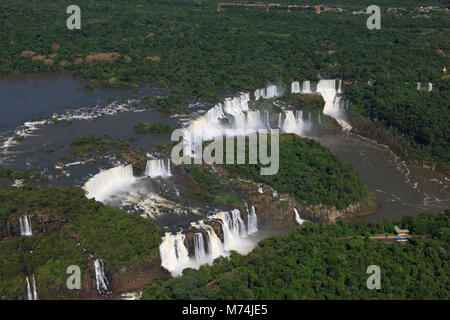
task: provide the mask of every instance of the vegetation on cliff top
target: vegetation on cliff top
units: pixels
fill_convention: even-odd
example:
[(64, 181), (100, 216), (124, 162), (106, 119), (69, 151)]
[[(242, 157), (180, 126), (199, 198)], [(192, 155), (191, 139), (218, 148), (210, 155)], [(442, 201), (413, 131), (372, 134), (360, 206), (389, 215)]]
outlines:
[(143, 135), (147, 133), (162, 134), (170, 134), (173, 130), (172, 126), (153, 121), (149, 123), (144, 123), (140, 122), (135, 126), (134, 127), (135, 133)]
[[(260, 164), (252, 165), (224, 165), (231, 177), (250, 179), (256, 182), (261, 182), (271, 186), (281, 194), (286, 193), (292, 196), (300, 203), (306, 206), (321, 204), (343, 209), (366, 198), (368, 194), (368, 189), (366, 185), (351, 165), (340, 162), (337, 156), (328, 149), (314, 140), (302, 138), (292, 134), (281, 134), (280, 138), (279, 151), (279, 172), (274, 175), (261, 175), (260, 168), (267, 167)], [(248, 144), (246, 150), (248, 160)]]
[[(202, 266), (199, 270), (185, 269), (182, 277), (174, 278), (168, 277), (145, 288), (142, 299), (287, 299), (291, 300), (304, 299), (435, 299), (449, 300), (450, 296), (450, 272), (449, 257), (450, 229), (449, 225), (450, 209), (439, 215), (424, 214), (412, 217), (408, 216), (395, 223), (386, 221), (374, 223), (352, 222), (339, 222), (335, 224), (306, 224), (295, 229), (288, 235), (270, 237), (260, 242), (252, 252), (244, 256), (234, 252), (229, 258), (217, 258), (213, 266)], [(378, 241), (369, 237), (381, 234), (393, 234), (395, 224), (410, 230), (412, 235), (408, 243)], [(370, 265), (378, 265), (381, 269), (381, 290), (369, 290), (366, 286), (367, 279), (370, 275), (365, 272)]]
[(351, 109), (361, 113), (368, 118), (389, 128), (391, 132), (405, 147), (409, 152), (410, 156), (414, 158), (437, 164), (439, 169), (448, 169), (450, 165), (450, 129), (449, 125), (450, 121), (449, 103), (450, 99), (450, 77), (445, 77), (435, 83), (432, 92), (419, 91), (415, 82), (408, 86), (392, 82), (388, 85), (376, 83), (372, 86), (360, 85), (354, 85), (348, 88), (348, 98), (351, 103)]
[[(67, 278), (65, 271), (68, 266), (79, 263), (83, 269), (87, 263), (87, 253), (83, 256), (82, 249), (76, 245), (75, 239), (79, 239), (83, 247), (96, 257), (100, 257), (116, 270), (124, 266), (129, 266), (138, 260), (146, 260), (158, 254), (158, 247), (161, 241), (158, 228), (152, 223), (138, 215), (106, 206), (94, 200), (88, 200), (81, 189), (76, 187), (68, 188), (57, 188), (52, 187), (39, 189), (27, 188), (11, 188), (0, 191), (0, 255), (7, 255), (8, 259), (0, 259), (0, 296), (11, 298), (24, 297), (25, 272), (29, 275), (34, 272), (40, 288), (54, 288)], [(30, 214), (33, 227), (34, 236), (30, 238), (19, 237), (15, 238), (7, 238), (6, 222), (10, 220), (10, 224), (17, 232), (17, 220), (25, 214)], [(51, 223), (47, 224), (47, 233), (41, 233), (41, 219), (56, 221), (56, 228)]]

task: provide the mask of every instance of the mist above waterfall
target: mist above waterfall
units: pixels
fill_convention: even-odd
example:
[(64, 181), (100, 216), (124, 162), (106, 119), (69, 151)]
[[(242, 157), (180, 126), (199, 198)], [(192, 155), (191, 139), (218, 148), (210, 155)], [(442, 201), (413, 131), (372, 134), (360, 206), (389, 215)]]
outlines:
[[(161, 266), (168, 270), (174, 276), (180, 276), (185, 268), (193, 268), (197, 269), (203, 264), (212, 264), (217, 257), (224, 256), (228, 256), (232, 250), (245, 254), (252, 250), (257, 243), (256, 239), (250, 236), (258, 231), (255, 208), (252, 206), (251, 212), (247, 210), (247, 215), (248, 227), (242, 218), (239, 210), (235, 209), (230, 212), (223, 211), (218, 213), (198, 222), (193, 224), (194, 233), (193, 238), (193, 252), (189, 252), (189, 244), (185, 233), (179, 232), (175, 234), (166, 233), (160, 246)], [(223, 241), (219, 238), (214, 228), (208, 222), (214, 221), (220, 224), (223, 237)]]
[(99, 173), (87, 181), (83, 188), (87, 193), (87, 198), (94, 198), (98, 201), (103, 202), (115, 194), (128, 191), (132, 185), (137, 181), (133, 174), (133, 169), (131, 163), (130, 165), (117, 167), (106, 170)]
[(145, 171), (145, 175), (151, 177), (151, 178), (160, 177), (165, 178), (171, 176), (171, 166), (170, 159), (165, 160), (161, 159), (153, 159), (147, 161), (146, 169)]
[(281, 113), (279, 118), (280, 128), (281, 132), (286, 133), (293, 133), (303, 137), (306, 136), (306, 132), (311, 128), (311, 120), (304, 120), (302, 111), (295, 111), (295, 115), (293, 110), (285, 110), (284, 113), (284, 121)]

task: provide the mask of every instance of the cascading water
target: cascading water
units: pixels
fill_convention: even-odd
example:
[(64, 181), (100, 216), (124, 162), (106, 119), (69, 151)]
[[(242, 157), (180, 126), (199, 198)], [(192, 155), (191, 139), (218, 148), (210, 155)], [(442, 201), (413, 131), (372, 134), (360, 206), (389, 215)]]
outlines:
[(184, 143), (184, 154), (195, 158), (195, 150), (196, 146), (202, 145), (203, 141), (213, 140), (216, 137), (225, 135), (232, 136), (243, 135), (252, 133), (259, 129), (270, 129), (268, 112), (262, 114), (259, 110), (254, 111), (250, 110), (248, 104), (250, 97), (248, 93), (241, 93), (239, 96), (225, 99), (224, 104), (219, 103), (209, 110), (202, 116), (190, 122), (184, 129), (183, 139)]
[(180, 232), (175, 235), (168, 233), (162, 238), (162, 242), (159, 247), (161, 260), (161, 266), (168, 270), (173, 276), (180, 276), (184, 268), (194, 267), (198, 263), (189, 257), (188, 250), (185, 245), (185, 235)]
[(270, 84), (264, 89), (265, 88), (260, 89), (256, 89), (254, 94), (255, 98), (256, 102), (257, 101), (262, 98), (265, 99), (270, 99), (281, 96), (284, 94), (284, 89), (276, 85)]
[(94, 198), (98, 201), (103, 202), (116, 193), (129, 190), (130, 186), (136, 182), (136, 179), (133, 174), (133, 169), (131, 163), (130, 165), (117, 167), (106, 170), (99, 173), (87, 181), (83, 188), (87, 193), (87, 198)]
[(170, 176), (171, 176), (171, 169), (170, 160), (169, 158), (166, 162), (162, 159), (157, 159), (159, 160), (148, 160), (146, 166), (145, 175), (154, 178), (159, 176), (164, 178)]
[(248, 215), (248, 233), (249, 235), (254, 233), (258, 231), (257, 221), (257, 217), (256, 213), (255, 208), (253, 205), (252, 207), (249, 214)]
[(202, 233), (196, 233), (194, 236), (194, 242), (195, 258), (198, 263), (202, 263), (206, 258), (206, 252), (204, 240), (203, 235)]
[(95, 259), (94, 262), (96, 281), (97, 291), (102, 295), (104, 295), (110, 293), (109, 289), (110, 283), (106, 275), (104, 264), (103, 260), (99, 259)]
[(185, 268), (194, 268), (198, 269), (200, 265), (213, 263), (214, 259), (221, 256), (228, 256), (231, 250), (235, 250), (243, 254), (245, 254), (253, 248), (254, 243), (247, 235), (254, 233), (258, 230), (256, 213), (253, 206), (249, 217), (249, 227), (247, 228), (241, 216), (240, 211), (236, 209), (230, 212), (220, 212), (215, 215), (208, 218), (210, 220), (220, 224), (222, 228), (223, 241), (218, 237), (214, 229), (203, 221), (194, 224), (195, 230), (201, 230), (204, 232), (195, 232), (193, 236), (193, 245), (194, 251), (190, 257), (186, 235), (180, 232), (176, 234), (166, 233), (162, 240), (160, 247), (161, 266), (168, 270), (174, 276), (180, 276)]
[(338, 89), (337, 93), (339, 94), (343, 94), (342, 81), (342, 79), (339, 79), (338, 85)]
[(28, 277), (26, 277), (27, 287), (27, 296), (28, 300), (38, 300), (37, 290), (36, 285), (34, 274), (32, 276), (32, 280), (33, 290), (31, 290), (30, 283)]
[(309, 80), (305, 80), (304, 82), (303, 80), (302, 87), (302, 91), (300, 91), (304, 94), (310, 94), (312, 93), (311, 88), (310, 82)]
[(284, 112), (284, 114), (285, 118), (282, 126), (281, 127), (281, 131), (285, 133), (292, 133), (296, 134), (300, 136), (305, 136), (305, 130), (307, 130), (309, 126), (309, 120), (308, 123), (303, 119), (303, 115), (302, 111), (296, 111), (296, 113), (294, 116), (294, 112), (290, 110), (288, 110)]
[(295, 221), (300, 225), (302, 225), (306, 220), (301, 219), (301, 217), (300, 217), (297, 209), (295, 207), (294, 209), (295, 217)]
[(317, 86), (317, 92), (321, 94), (325, 102), (323, 113), (332, 117), (337, 120), (338, 123), (346, 130), (351, 130), (351, 126), (343, 119), (343, 115), (340, 106), (340, 101), (341, 97), (337, 95), (336, 86), (336, 82), (333, 78), (333, 80), (320, 80)]
[(30, 215), (25, 215), (21, 217), (20, 216), (19, 221), (20, 235), (29, 237), (33, 235), (32, 232), (31, 218)]
[(250, 97), (248, 93), (242, 93), (238, 96), (233, 98), (229, 98), (225, 99), (223, 107), (223, 111), (227, 114), (232, 115), (238, 114), (248, 110), (248, 102), (250, 101)]
[(291, 83), (291, 92), (292, 94), (301, 93), (300, 84), (298, 81), (295, 81)]

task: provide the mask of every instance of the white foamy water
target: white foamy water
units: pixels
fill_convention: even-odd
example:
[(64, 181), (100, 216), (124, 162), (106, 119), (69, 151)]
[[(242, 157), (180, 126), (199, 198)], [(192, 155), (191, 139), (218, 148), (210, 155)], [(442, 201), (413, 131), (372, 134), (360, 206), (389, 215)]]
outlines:
[(38, 300), (37, 290), (36, 285), (34, 274), (32, 276), (32, 285), (33, 289), (31, 289), (30, 283), (28, 277), (26, 277), (27, 287), (27, 296), (28, 300)]
[(308, 220), (306, 220), (301, 219), (301, 217), (300, 217), (297, 209), (295, 208), (294, 207), (295, 220), (297, 223), (297, 224), (301, 225), (305, 222)]
[(202, 220), (192, 225), (194, 229), (199, 231), (194, 233), (193, 242), (194, 253), (191, 256), (188, 249), (189, 245), (187, 241), (186, 235), (179, 231), (177, 234), (166, 233), (162, 240), (160, 247), (161, 266), (168, 270), (173, 276), (180, 276), (185, 268), (193, 268), (197, 269), (204, 264), (212, 264), (217, 257), (224, 256), (228, 256), (232, 250), (238, 251), (239, 253), (246, 254), (256, 245), (255, 241), (251, 240), (248, 236), (258, 231), (256, 213), (253, 205), (251, 211), (248, 215), (248, 229), (242, 218), (239, 210), (235, 209), (230, 212), (220, 212), (208, 218), (219, 222), (221, 226), (223, 235), (223, 242), (217, 235), (214, 229)]
[(103, 202), (113, 195), (117, 193), (124, 192), (130, 189), (130, 188), (137, 180), (133, 174), (133, 169), (131, 163), (130, 165), (117, 167), (106, 170), (99, 173), (94, 176), (87, 181), (83, 188), (87, 193), (87, 198), (94, 198), (98, 201)]
[(19, 223), (20, 235), (29, 237), (33, 235), (32, 233), (31, 216), (29, 215), (25, 215), (19, 218)]
[(97, 290), (102, 295), (110, 293), (109, 288), (110, 284), (108, 279), (107, 279), (103, 260), (99, 259), (95, 259), (94, 262), (95, 273)]
[(279, 122), (282, 123), (280, 128), (282, 133), (293, 133), (303, 137), (306, 136), (305, 132), (310, 129), (311, 125), (311, 120), (303, 120), (303, 112), (301, 111), (295, 111), (288, 110), (284, 112), (284, 121), (281, 120), (282, 118), (280, 113), (280, 118)]
[(257, 101), (262, 98), (263, 99), (270, 99), (278, 97), (283, 95), (285, 90), (281, 87), (273, 84), (269, 84), (266, 88), (256, 89), (254, 93), (255, 100)]
[(295, 81), (291, 83), (291, 93), (295, 94), (297, 93), (301, 93), (300, 83), (297, 81)]
[(171, 176), (171, 166), (170, 159), (165, 160), (161, 159), (151, 159), (153, 160), (148, 160), (146, 166), (145, 175), (151, 177), (151, 178), (160, 177), (165, 178)]
[(341, 109), (341, 97), (337, 95), (336, 86), (336, 82), (333, 78), (332, 80), (319, 80), (317, 87), (317, 92), (321, 94), (324, 99), (325, 103), (323, 113), (329, 116), (334, 118), (341, 126), (345, 130), (350, 131), (351, 127), (349, 123), (345, 121), (343, 112)]

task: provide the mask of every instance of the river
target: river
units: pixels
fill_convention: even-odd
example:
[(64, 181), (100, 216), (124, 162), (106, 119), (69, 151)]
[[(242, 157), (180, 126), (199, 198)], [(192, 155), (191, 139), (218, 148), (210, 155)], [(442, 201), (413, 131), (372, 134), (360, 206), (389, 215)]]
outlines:
[[(62, 115), (69, 109), (69, 115), (75, 115), (80, 107), (86, 110), (100, 109), (89, 121), (74, 117), (70, 122), (62, 121), (55, 124), (40, 125), (22, 141), (9, 145), (0, 159), (0, 166), (18, 170), (38, 171), (51, 178), (55, 185), (81, 185), (101, 168), (109, 168), (115, 163), (115, 159), (98, 160), (87, 163), (77, 163), (76, 159), (66, 161), (66, 167), (58, 169), (54, 167), (67, 154), (70, 143), (74, 138), (90, 134), (108, 138), (125, 140), (134, 148), (149, 150), (152, 146), (169, 140), (168, 135), (137, 135), (132, 127), (139, 122), (156, 121), (172, 125), (175, 129), (186, 117), (175, 117), (156, 111), (145, 110), (138, 102), (133, 109), (101, 116), (103, 108), (117, 108), (122, 101), (146, 94), (153, 96), (166, 95), (169, 91), (150, 85), (143, 85), (137, 90), (105, 89), (83, 90), (87, 81), (74, 78), (65, 74), (41, 74), (37, 75), (12, 76), (0, 78), (0, 94), (2, 101), (0, 108), (0, 137), (4, 145), (17, 127), (25, 122), (49, 117), (56, 112)], [(442, 176), (429, 170), (408, 166), (397, 157), (386, 147), (359, 136), (343, 133), (328, 135), (315, 138), (336, 153), (343, 162), (351, 164), (377, 196), (380, 202), (380, 208), (375, 214), (360, 219), (370, 221), (400, 218), (405, 215), (423, 212), (436, 212), (449, 206), (449, 183), (444, 181)], [(53, 179), (60, 174), (60, 179)]]

